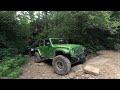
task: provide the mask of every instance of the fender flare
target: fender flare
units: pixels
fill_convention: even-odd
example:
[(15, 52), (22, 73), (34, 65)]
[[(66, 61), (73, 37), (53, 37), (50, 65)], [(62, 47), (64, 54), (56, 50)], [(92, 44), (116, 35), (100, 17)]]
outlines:
[(39, 49), (34, 50), (39, 53), (40, 57), (41, 55), (41, 53)]
[(60, 48), (58, 49), (56, 49), (54, 55), (57, 54), (55, 53), (60, 51), (64, 53), (64, 54), (68, 54), (69, 52), (69, 50)]

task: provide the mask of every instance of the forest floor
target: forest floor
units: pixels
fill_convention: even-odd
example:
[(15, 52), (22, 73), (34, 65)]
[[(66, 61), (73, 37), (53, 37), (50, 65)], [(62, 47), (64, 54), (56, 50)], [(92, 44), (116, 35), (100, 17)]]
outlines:
[[(72, 66), (71, 70), (68, 75), (62, 76), (55, 73), (52, 67), (52, 62), (50, 60), (39, 63), (35, 63), (33, 60), (33, 57), (26, 56), (29, 58), (27, 59), (29, 59), (27, 64), (23, 66), (23, 74), (18, 78), (21, 79), (120, 79), (120, 52), (118, 52), (107, 50), (103, 50), (105, 51), (99, 51), (95, 56), (94, 54), (90, 55), (87, 56), (87, 61), (83, 64), (77, 64)], [(83, 68), (87, 65), (91, 65), (96, 67), (100, 69), (100, 74), (95, 76), (96, 75), (88, 74), (84, 73), (84, 72)]]

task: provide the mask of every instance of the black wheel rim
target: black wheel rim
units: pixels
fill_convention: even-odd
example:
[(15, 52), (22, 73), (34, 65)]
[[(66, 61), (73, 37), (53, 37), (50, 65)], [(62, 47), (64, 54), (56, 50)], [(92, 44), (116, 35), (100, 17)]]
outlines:
[(59, 62), (56, 63), (58, 68), (62, 70), (64, 67), (63, 63), (59, 61)]

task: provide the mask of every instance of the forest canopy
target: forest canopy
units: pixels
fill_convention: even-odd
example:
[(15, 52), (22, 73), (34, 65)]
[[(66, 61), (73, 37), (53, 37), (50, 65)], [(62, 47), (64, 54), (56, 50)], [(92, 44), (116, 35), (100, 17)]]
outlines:
[(0, 48), (2, 49), (6, 48), (7, 49), (12, 49), (13, 53), (18, 53), (23, 52), (26, 47), (26, 46), (30, 45), (35, 41), (39, 39), (42, 39), (50, 37), (62, 37), (66, 38), (70, 40), (70, 43), (75, 43), (84, 45), (87, 49), (88, 52), (92, 52), (96, 51), (100, 49), (120, 49), (116, 46), (118, 46), (120, 41), (119, 38), (120, 30), (120, 12), (118, 11), (1, 11), (0, 14)]

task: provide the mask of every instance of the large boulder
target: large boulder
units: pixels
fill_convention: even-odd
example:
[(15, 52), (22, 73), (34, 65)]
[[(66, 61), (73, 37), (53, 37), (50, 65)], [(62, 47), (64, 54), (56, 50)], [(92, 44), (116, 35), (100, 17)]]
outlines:
[(86, 65), (84, 68), (84, 72), (87, 73), (89, 73), (95, 75), (99, 75), (100, 71), (100, 69), (96, 67), (94, 67), (90, 65)]

